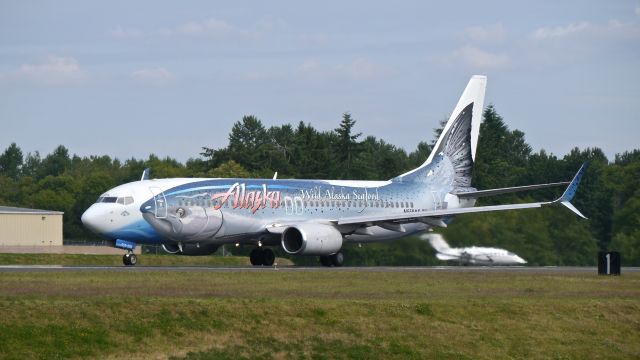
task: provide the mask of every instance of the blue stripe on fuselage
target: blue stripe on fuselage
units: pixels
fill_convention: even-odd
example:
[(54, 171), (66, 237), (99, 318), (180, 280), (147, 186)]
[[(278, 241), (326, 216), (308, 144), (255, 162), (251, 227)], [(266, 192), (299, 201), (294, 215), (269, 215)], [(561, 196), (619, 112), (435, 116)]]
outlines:
[(103, 234), (107, 237), (113, 239), (119, 239), (126, 240), (138, 243), (147, 243), (151, 244), (164, 242), (163, 240), (151, 226), (148, 222), (143, 219), (111, 232)]

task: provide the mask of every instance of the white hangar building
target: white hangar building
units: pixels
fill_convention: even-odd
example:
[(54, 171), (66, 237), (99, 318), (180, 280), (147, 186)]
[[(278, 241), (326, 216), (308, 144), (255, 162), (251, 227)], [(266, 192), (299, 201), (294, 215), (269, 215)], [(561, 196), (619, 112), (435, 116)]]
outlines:
[(34, 247), (63, 246), (63, 212), (23, 208), (0, 206), (0, 252), (4, 249), (19, 247)]

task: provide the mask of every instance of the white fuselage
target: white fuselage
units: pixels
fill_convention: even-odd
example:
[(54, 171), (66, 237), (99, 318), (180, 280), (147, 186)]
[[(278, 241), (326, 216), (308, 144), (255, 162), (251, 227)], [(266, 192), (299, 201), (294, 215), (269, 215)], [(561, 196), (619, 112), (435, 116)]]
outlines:
[(526, 261), (516, 254), (500, 248), (481, 247), (477, 247), (452, 248), (438, 252), (437, 257), (442, 260), (458, 261), (464, 264), (479, 265), (521, 265), (526, 263)]

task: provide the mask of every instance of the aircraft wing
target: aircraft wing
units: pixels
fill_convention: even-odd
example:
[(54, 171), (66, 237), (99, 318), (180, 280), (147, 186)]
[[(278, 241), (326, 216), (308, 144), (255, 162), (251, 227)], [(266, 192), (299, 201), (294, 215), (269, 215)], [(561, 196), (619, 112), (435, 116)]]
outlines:
[(504, 188), (474, 191), (455, 193), (458, 197), (463, 198), (475, 198), (498, 195), (517, 192), (534, 190), (565, 185), (571, 184), (569, 182), (559, 182), (555, 183), (542, 184), (523, 186)]
[(429, 223), (429, 219), (462, 214), (497, 211), (538, 208), (545, 206), (551, 206), (561, 204), (568, 208), (579, 216), (586, 219), (586, 217), (570, 203), (575, 195), (579, 184), (586, 170), (588, 164), (584, 163), (574, 177), (561, 197), (553, 201), (545, 202), (484, 206), (463, 208), (441, 209), (432, 210), (390, 215), (363, 216), (340, 218), (337, 223), (338, 225), (355, 224), (361, 223), (361, 224), (385, 222), (424, 222)]

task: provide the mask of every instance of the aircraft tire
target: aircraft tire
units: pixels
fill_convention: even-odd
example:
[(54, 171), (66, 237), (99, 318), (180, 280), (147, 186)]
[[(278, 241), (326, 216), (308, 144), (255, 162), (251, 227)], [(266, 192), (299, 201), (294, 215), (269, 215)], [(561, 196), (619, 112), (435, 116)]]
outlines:
[(342, 252), (337, 252), (329, 257), (330, 259), (331, 264), (336, 267), (340, 267), (343, 266), (344, 260), (344, 256)]
[(265, 248), (261, 250), (262, 265), (267, 266), (271, 266), (274, 264), (275, 260), (275, 256), (274, 252), (270, 249), (269, 248)]
[(127, 253), (123, 255), (123, 264), (126, 266), (131, 266), (130, 257), (131, 254)]
[(136, 255), (132, 253), (129, 257), (129, 265), (131, 266), (135, 266), (137, 263), (137, 257)]
[(319, 258), (320, 262), (323, 266), (328, 267), (332, 266), (332, 264), (329, 256), (320, 256)]
[(258, 266), (263, 265), (263, 260), (262, 251), (258, 248), (254, 248), (250, 253), (250, 263), (254, 266)]

